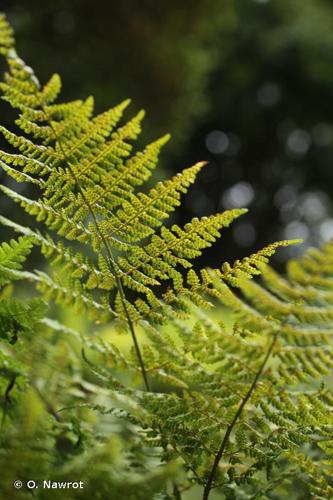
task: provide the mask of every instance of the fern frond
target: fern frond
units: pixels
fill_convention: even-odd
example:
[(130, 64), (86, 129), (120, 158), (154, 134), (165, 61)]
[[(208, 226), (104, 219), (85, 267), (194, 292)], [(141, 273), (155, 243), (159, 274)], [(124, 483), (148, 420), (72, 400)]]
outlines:
[[(118, 310), (139, 320), (146, 313), (151, 319), (161, 306), (161, 292), (151, 290), (167, 280), (176, 293), (183, 288), (183, 278), (179, 268), (191, 267), (191, 260), (198, 256), (220, 236), (219, 230), (244, 212), (237, 210), (200, 220), (195, 219), (183, 228), (174, 225), (170, 230), (165, 227), (156, 235), (156, 230), (180, 202), (181, 195), (185, 193), (205, 163), (198, 163), (167, 181), (160, 182), (147, 193), (136, 191), (149, 177), (156, 164), (160, 150), (170, 137), (166, 136), (151, 144), (142, 152), (131, 154), (135, 140), (140, 132), (144, 113), (140, 112), (125, 124), (118, 126), (128, 101), (93, 117), (93, 99), (62, 104), (55, 103), (62, 87), (60, 77), (56, 74), (42, 87), (31, 69), (12, 51), (7, 55), (8, 71), (1, 86), (3, 98), (21, 113), (16, 121), (23, 135), (15, 134), (2, 127), (1, 131), (7, 140), (19, 153), (0, 153), (3, 170), (18, 182), (30, 182), (37, 185), (40, 191), (39, 199), (30, 199), (5, 186), (0, 189), (51, 231), (57, 234), (57, 243), (52, 235), (39, 233), (36, 238), (44, 255), (59, 264), (65, 263), (71, 279), (63, 286), (64, 290), (72, 289), (74, 296), (82, 291), (86, 298), (83, 303), (94, 303), (96, 289), (100, 292), (118, 290)], [(63, 244), (62, 239), (92, 248), (95, 254), (94, 259)], [(127, 287), (138, 294), (135, 305), (126, 300)], [(110, 295), (110, 312), (116, 309)], [(58, 288), (44, 284), (44, 288)]]

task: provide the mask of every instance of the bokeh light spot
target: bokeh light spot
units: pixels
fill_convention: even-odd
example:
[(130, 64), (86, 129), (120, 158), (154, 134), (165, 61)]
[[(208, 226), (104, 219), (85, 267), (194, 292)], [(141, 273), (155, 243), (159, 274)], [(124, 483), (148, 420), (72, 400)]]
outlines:
[(299, 238), (305, 240), (307, 240), (310, 234), (310, 232), (308, 226), (303, 222), (296, 220), (291, 222), (285, 227), (284, 234), (286, 239), (294, 239)]
[(206, 146), (209, 151), (213, 154), (221, 154), (227, 151), (228, 148), (230, 143), (228, 136), (223, 132), (219, 130), (213, 130), (213, 131), (209, 133), (206, 137)]
[(311, 138), (310, 134), (306, 131), (301, 129), (295, 129), (288, 135), (287, 140), (287, 147), (289, 151), (295, 154), (299, 155), (303, 155), (307, 153), (310, 147), (311, 143)]
[(319, 227), (319, 234), (323, 241), (327, 241), (332, 238), (333, 238), (333, 218), (329, 218), (322, 222)]
[(242, 207), (246, 207), (250, 205), (254, 198), (255, 194), (253, 187), (249, 183), (245, 182), (239, 182), (230, 188), (223, 194), (222, 199), (222, 204), (225, 208)]

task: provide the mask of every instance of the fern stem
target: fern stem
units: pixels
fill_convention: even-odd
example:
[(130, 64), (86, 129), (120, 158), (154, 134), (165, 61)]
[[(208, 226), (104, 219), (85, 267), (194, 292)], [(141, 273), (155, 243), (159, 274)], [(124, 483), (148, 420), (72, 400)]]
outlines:
[[(150, 386), (142, 355), (132, 319), (131, 318), (127, 307), (125, 294), (123, 286), (120, 278), (116, 270), (114, 257), (113, 256), (112, 250), (99, 227), (98, 221), (92, 208), (89, 202), (80, 186), (76, 180), (76, 177), (69, 164), (67, 163), (68, 167), (76, 182), (81, 195), (89, 210), (93, 219), (96, 229), (102, 240), (105, 248), (108, 255), (109, 266), (111, 271), (115, 277), (117, 286), (127, 321), (134, 346), (143, 378), (146, 390), (150, 392)], [(60, 146), (62, 150), (64, 149)]]
[(17, 376), (15, 375), (10, 379), (6, 388), (5, 393), (3, 399), (4, 400), (3, 405), (3, 412), (0, 427), (1, 432), (4, 426), (4, 425), (8, 410), (8, 408), (11, 402), (10, 393), (14, 387), (16, 380)]
[(182, 500), (181, 492), (180, 491), (176, 483), (175, 483), (173, 487), (173, 492), (175, 500)]
[(121, 301), (123, 307), (130, 332), (139, 364), (144, 382), (145, 387), (148, 392), (150, 391), (150, 385), (144, 363), (142, 355), (133, 322), (130, 316), (126, 303), (126, 297), (122, 283), (116, 269), (114, 256), (111, 248), (99, 227), (98, 221), (90, 203), (81, 187), (64, 150), (61, 140), (58, 139), (56, 132), (49, 117), (44, 107), (43, 103), (40, 103), (42, 109), (53, 132), (55, 139), (58, 143), (62, 153), (64, 161), (66, 161), (69, 171), (90, 213), (97, 231), (103, 243), (108, 256), (109, 266), (111, 271), (115, 278)]
[(62, 419), (58, 414), (58, 413), (51, 403), (50, 403), (35, 384), (32, 384), (32, 386), (40, 398), (45, 407), (47, 411), (57, 422), (61, 422), (63, 420)]
[(220, 447), (215, 457), (211, 471), (207, 482), (205, 486), (203, 496), (203, 500), (208, 500), (212, 487), (213, 482), (215, 478), (216, 472), (222, 457), (226, 448), (228, 444), (231, 433), (242, 413), (245, 406), (249, 400), (256, 387), (269, 358), (271, 355), (275, 345), (277, 338), (277, 333), (276, 333), (257, 372), (249, 389), (243, 398), (231, 422), (228, 426), (225, 433)]
[[(173, 492), (175, 500), (182, 500), (181, 492), (180, 491), (176, 482), (175, 480), (173, 483)], [(162, 427), (158, 424), (158, 428), (162, 439), (162, 447), (165, 453), (167, 453), (167, 440), (164, 439)]]

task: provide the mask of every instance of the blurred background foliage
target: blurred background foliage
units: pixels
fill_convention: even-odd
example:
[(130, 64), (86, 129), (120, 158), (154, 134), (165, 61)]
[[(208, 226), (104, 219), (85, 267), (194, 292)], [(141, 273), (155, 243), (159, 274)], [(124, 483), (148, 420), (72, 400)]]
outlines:
[[(163, 154), (163, 170), (168, 175), (198, 160), (206, 159), (210, 162), (188, 195), (181, 211), (177, 214), (178, 222), (185, 223), (191, 216), (207, 214), (233, 207), (246, 206), (251, 210), (224, 235), (223, 244), (216, 244), (199, 264), (215, 265), (223, 259), (233, 260), (275, 239), (301, 237), (306, 241), (303, 247), (291, 247), (290, 252), (303, 252), (304, 246), (319, 244), (333, 235), (333, 218), (331, 200), (333, 171), (331, 165), (333, 142), (333, 3), (327, 0), (199, 0), (124, 0), (118, 1), (58, 0), (2, 1), (2, 7), (15, 29), (21, 54), (35, 69), (43, 82), (56, 70), (62, 75), (64, 83), (63, 99), (72, 99), (94, 94), (98, 112), (130, 96), (133, 100), (132, 111), (144, 107), (148, 115), (141, 141), (145, 143), (168, 131), (173, 137)], [(2, 110), (2, 122), (13, 120), (5, 106)], [(3, 200), (1, 212), (9, 209)], [(286, 250), (281, 258), (290, 256)]]

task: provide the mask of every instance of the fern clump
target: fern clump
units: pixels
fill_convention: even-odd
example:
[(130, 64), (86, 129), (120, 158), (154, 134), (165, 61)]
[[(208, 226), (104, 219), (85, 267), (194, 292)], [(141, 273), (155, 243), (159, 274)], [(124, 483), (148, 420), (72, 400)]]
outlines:
[[(128, 100), (94, 117), (92, 98), (65, 103), (56, 102), (61, 89), (61, 78), (56, 74), (42, 87), (31, 69), (17, 55), (11, 30), (4, 16), (0, 17), (0, 49), (9, 67), (0, 86), (3, 99), (18, 111), (17, 133), (0, 126), (9, 150), (0, 151), (0, 167), (17, 183), (31, 184), (31, 198), (21, 190), (1, 184), (0, 190), (35, 219), (31, 228), (1, 216), (0, 222), (22, 236), (0, 247), (0, 283), (1, 287), (18, 278), (35, 283), (43, 298), (22, 302), (7, 296), (7, 287), (0, 302), (1, 340), (7, 344), (1, 354), (13, 370), (3, 370), (3, 425), (9, 427), (0, 463), (9, 463), (8, 474), (12, 481), (18, 471), (15, 459), (21, 448), (18, 435), (25, 432), (24, 477), (70, 478), (71, 474), (85, 476), (86, 484), (82, 496), (95, 494), (94, 481), (99, 483), (97, 498), (178, 498), (195, 483), (201, 487), (206, 500), (214, 488), (225, 498), (272, 498), (290, 495), (290, 481), (307, 482), (303, 490), (316, 498), (332, 498), (332, 393), (327, 376), (332, 369), (332, 243), (289, 264), (287, 276), (282, 278), (266, 264), (277, 249), (298, 241), (276, 242), (242, 260), (213, 269), (194, 270), (191, 262), (218, 239), (222, 231), (247, 210), (236, 209), (190, 221), (183, 227), (165, 224), (204, 165), (203, 161), (146, 191), (144, 187), (157, 164), (160, 152), (169, 137), (158, 139), (139, 152), (133, 148), (141, 129), (142, 111), (128, 121), (122, 121)], [(93, 335), (79, 334), (46, 316), (46, 304), (54, 299), (59, 305), (86, 312), (95, 324), (110, 323), (131, 333), (133, 348), (128, 354), (97, 332)], [(54, 270), (23, 271), (21, 266), (34, 244)], [(46, 458), (39, 473), (33, 466), (38, 454)], [(23, 415), (31, 410), (30, 427), (25, 426)], [(142, 391), (134, 381), (142, 376), (146, 391)], [(12, 389), (18, 390), (17, 405), (12, 405)], [(35, 495), (43, 499), (46, 494), (41, 488)], [(53, 472), (54, 465), (60, 464), (59, 472)]]

